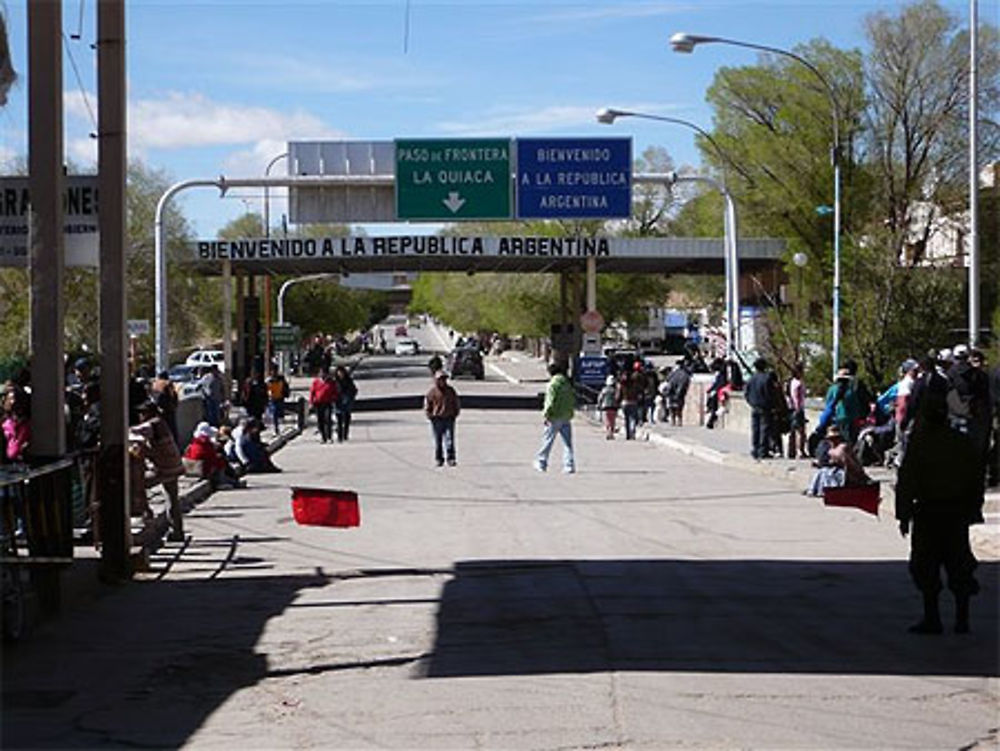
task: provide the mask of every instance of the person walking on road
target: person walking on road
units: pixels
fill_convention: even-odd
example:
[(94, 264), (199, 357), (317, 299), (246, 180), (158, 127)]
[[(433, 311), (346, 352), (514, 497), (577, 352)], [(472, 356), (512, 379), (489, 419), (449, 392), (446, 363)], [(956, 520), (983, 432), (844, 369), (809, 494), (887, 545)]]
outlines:
[(275, 435), (281, 435), (281, 425), (284, 415), (284, 403), (290, 394), (290, 387), (284, 375), (280, 373), (276, 366), (272, 366), (266, 382), (268, 397), (267, 413), (273, 424)]
[(550, 452), (557, 434), (561, 437), (563, 444), (563, 473), (575, 473), (575, 460), (573, 451), (571, 422), (575, 411), (575, 396), (572, 385), (567, 377), (567, 364), (563, 361), (555, 361), (549, 367), (550, 379), (546, 391), (543, 409), (545, 424), (542, 443), (536, 455), (534, 463), (535, 469), (542, 472), (546, 471)]
[(324, 368), (314, 379), (311, 385), (309, 400), (316, 413), (322, 443), (332, 440), (332, 410), (338, 396), (337, 384), (328, 369)]
[(358, 390), (349, 370), (344, 366), (338, 366), (335, 371), (335, 378), (338, 388), (338, 395), (335, 406), (337, 442), (348, 441), (354, 402), (356, 398)]
[(607, 440), (613, 440), (614, 438), (616, 419), (618, 408), (618, 391), (616, 381), (614, 375), (608, 375), (605, 381), (605, 385), (597, 397), (597, 407), (603, 414)]
[(435, 462), (438, 467), (443, 466), (446, 460), (449, 466), (456, 466), (455, 433), (455, 422), (460, 412), (460, 400), (456, 391), (448, 382), (448, 373), (439, 369), (434, 376), (434, 383), (425, 395), (424, 410), (431, 424), (434, 441), (435, 455)]
[(768, 444), (768, 437), (770, 433), (769, 422), (771, 406), (773, 402), (771, 377), (768, 371), (768, 362), (762, 358), (758, 358), (754, 363), (755, 373), (746, 384), (745, 393), (745, 398), (751, 409), (751, 427), (752, 457), (758, 460), (771, 457)]
[(623, 414), (626, 440), (634, 440), (639, 419), (639, 404), (644, 382), (640, 375), (633, 371), (624, 373), (621, 377), (619, 395), (620, 393), (620, 404)]
[(684, 407), (691, 380), (691, 375), (687, 361), (680, 363), (670, 375), (667, 381), (668, 387), (665, 395), (665, 399), (671, 426), (682, 427)]

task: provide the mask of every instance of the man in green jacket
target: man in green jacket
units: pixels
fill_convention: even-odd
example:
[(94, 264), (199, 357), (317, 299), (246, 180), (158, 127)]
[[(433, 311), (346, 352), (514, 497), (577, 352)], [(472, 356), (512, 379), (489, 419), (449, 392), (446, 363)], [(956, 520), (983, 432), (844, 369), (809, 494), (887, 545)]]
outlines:
[(547, 387), (544, 403), (543, 414), (545, 425), (541, 446), (536, 455), (534, 465), (535, 469), (542, 472), (546, 471), (550, 452), (557, 434), (563, 439), (563, 470), (566, 474), (575, 472), (571, 422), (575, 411), (575, 395), (572, 385), (566, 375), (567, 362), (559, 360), (549, 365), (550, 380)]

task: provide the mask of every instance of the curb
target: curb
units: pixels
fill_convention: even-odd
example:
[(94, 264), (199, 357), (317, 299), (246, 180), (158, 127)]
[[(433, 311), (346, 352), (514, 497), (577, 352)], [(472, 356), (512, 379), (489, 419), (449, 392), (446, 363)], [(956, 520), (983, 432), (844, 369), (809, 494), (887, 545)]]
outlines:
[[(169, 515), (164, 511), (157, 515), (137, 533), (133, 535), (133, 557), (137, 555), (144, 558), (156, 552), (163, 545), (165, 536), (169, 530)], [(179, 492), (179, 498), (182, 514), (186, 514), (214, 494), (210, 481), (206, 479), (200, 479), (184, 490)], [(302, 433), (302, 429), (297, 427), (283, 433), (267, 445), (268, 454), (274, 454)]]

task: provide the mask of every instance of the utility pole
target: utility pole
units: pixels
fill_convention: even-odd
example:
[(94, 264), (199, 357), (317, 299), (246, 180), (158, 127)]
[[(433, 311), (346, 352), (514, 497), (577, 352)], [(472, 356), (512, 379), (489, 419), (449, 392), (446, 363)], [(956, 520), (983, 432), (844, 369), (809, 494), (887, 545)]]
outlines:
[(31, 397), (32, 423), (46, 427), (32, 435), (32, 452), (36, 457), (53, 458), (64, 456), (66, 446), (64, 406), (65, 398), (64, 333), (62, 309), (64, 268), (63, 211), (64, 155), (62, 51), (62, 15), (60, 2), (28, 2), (29, 88), (29, 261), (31, 324), (30, 337), (32, 393)]
[(101, 447), (99, 481), (101, 547), (101, 576), (106, 580), (125, 580), (132, 574), (129, 559), (131, 550), (129, 477), (127, 448), (128, 406), (126, 339), (125, 256), (126, 112), (125, 97), (125, 21), (124, 0), (101, 0), (97, 5), (98, 131), (100, 262)]

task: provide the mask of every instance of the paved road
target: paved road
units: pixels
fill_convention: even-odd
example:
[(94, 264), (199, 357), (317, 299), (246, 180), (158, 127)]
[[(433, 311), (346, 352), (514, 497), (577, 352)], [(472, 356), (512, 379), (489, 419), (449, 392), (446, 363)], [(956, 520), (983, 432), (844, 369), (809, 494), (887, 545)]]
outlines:
[[(214, 495), (188, 516), (189, 543), (164, 547), (138, 581), (81, 604), (16, 649), (6, 649), (3, 664), (3, 746), (249, 748), (706, 748), (925, 749), (996, 748), (998, 725), (998, 564), (983, 565), (971, 636), (914, 637), (904, 632), (920, 610), (905, 569), (906, 545), (891, 526), (853, 510), (825, 509), (781, 481), (698, 460), (650, 442), (605, 441), (598, 428), (577, 420), (578, 474), (536, 473), (529, 463), (541, 430), (536, 412), (466, 410), (458, 421), (458, 467), (435, 468), (427, 425), (419, 411), (360, 413), (348, 444), (320, 444), (309, 430), (276, 456), (285, 473), (252, 479), (249, 489)], [(351, 530), (299, 527), (290, 518), (291, 485), (354, 488), (361, 496), (363, 525)], [(368, 359), (358, 373), (382, 371), (386, 378), (358, 378), (363, 393), (422, 391), (427, 381), (425, 357)], [(512, 385), (497, 376), (493, 388), (537, 390), (538, 384)], [(459, 391), (491, 386), (459, 381)]]

